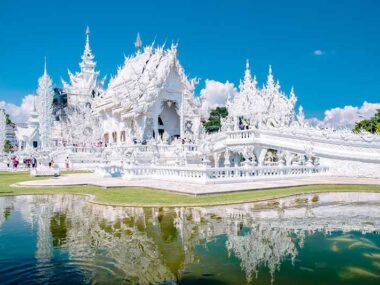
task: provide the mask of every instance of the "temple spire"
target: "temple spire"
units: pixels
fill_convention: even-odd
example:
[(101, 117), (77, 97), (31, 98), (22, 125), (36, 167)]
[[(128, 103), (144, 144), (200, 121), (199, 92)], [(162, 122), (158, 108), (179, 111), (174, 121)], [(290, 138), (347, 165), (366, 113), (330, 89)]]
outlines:
[(43, 149), (48, 148), (51, 136), (53, 122), (53, 118), (52, 114), (53, 110), (52, 106), (53, 102), (53, 94), (52, 81), (50, 77), (47, 72), (47, 62), (45, 56), (44, 71), (42, 76), (38, 79), (38, 83), (37, 94), (34, 98), (33, 110), (31, 114), (31, 119), (30, 123), (39, 124), (39, 130), (41, 145)]
[(86, 39), (85, 48), (82, 57), (82, 62), (80, 63), (81, 71), (81, 72), (85, 73), (90, 74), (94, 73), (95, 66), (96, 64), (94, 61), (94, 56), (92, 53), (90, 46), (90, 42), (89, 37), (90, 33), (90, 29), (87, 25), (86, 32)]
[(272, 89), (275, 87), (274, 77), (273, 76), (272, 71), (272, 67), (273, 66), (269, 65), (269, 70), (267, 80), (267, 88)]
[(247, 80), (251, 80), (252, 76), (251, 75), (250, 64), (248, 58), (246, 61), (246, 66), (245, 75), (244, 79)]
[(46, 76), (47, 74), (47, 60), (45, 55), (44, 62), (44, 71), (43, 75)]
[(89, 26), (87, 26), (86, 29), (86, 43), (85, 48), (86, 50), (90, 50), (89, 40), (90, 30)]

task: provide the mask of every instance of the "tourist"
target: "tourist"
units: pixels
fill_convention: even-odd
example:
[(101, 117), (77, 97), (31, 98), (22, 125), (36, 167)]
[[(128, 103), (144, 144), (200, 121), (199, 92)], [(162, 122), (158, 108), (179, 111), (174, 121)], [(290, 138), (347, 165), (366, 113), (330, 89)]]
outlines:
[(13, 160), (13, 168), (17, 168), (19, 162), (18, 161), (16, 157), (14, 157)]
[(32, 168), (36, 168), (37, 166), (37, 160), (34, 156), (32, 159)]

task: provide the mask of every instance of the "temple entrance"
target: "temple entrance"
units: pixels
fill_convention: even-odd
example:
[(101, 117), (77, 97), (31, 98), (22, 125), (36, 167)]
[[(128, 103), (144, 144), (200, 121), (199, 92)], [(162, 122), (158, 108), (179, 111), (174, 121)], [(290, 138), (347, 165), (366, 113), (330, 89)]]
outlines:
[(162, 109), (161, 113), (158, 117), (158, 132), (160, 137), (163, 138), (164, 134), (167, 133), (168, 137), (170, 140), (172, 139), (180, 136), (180, 117), (177, 112), (178, 108), (177, 103), (174, 101), (168, 100), (163, 102), (162, 103)]

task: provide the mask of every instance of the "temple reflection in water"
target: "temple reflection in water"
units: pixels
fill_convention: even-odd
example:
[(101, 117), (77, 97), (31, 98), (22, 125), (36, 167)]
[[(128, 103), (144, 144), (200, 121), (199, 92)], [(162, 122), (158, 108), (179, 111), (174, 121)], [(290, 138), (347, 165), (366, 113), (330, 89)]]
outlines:
[[(257, 278), (262, 270), (268, 273), (273, 283), (276, 273), (284, 262), (294, 263), (307, 237), (315, 233), (322, 233), (325, 237), (335, 232), (351, 232), (372, 233), (380, 230), (380, 195), (364, 193), (332, 193), (328, 194), (291, 197), (273, 201), (238, 205), (201, 208), (134, 208), (103, 206), (90, 203), (84, 197), (72, 195), (19, 196), (0, 198), (0, 234), (3, 225), (14, 211), (19, 212), (22, 221), (36, 232), (35, 259), (41, 268), (53, 258), (55, 248), (67, 253), (67, 258), (80, 268), (83, 266), (89, 280), (105, 278), (109, 274), (116, 276), (122, 281), (133, 283), (146, 284), (165, 282), (174, 283), (184, 278), (189, 269), (206, 263), (208, 247), (212, 248), (217, 243), (223, 247), (226, 254), (224, 262), (229, 259), (236, 260), (240, 266), (243, 278), (248, 282)], [(49, 281), (49, 270), (44, 270), (44, 278)], [(89, 270), (90, 267), (101, 269), (97, 271)], [(211, 262), (218, 263), (217, 259)]]

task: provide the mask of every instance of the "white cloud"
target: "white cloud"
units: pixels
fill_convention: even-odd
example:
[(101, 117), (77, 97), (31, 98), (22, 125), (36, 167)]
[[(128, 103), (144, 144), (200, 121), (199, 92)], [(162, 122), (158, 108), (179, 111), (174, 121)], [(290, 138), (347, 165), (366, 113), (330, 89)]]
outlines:
[(325, 54), (325, 52), (319, 49), (315, 50), (314, 49), (313, 54), (316, 56), (321, 56)]
[(361, 107), (353, 106), (344, 106), (343, 108), (339, 108), (339, 107), (326, 110), (324, 114), (325, 116), (323, 120), (319, 120), (316, 118), (307, 119), (309, 123), (314, 126), (334, 128), (346, 128), (344, 127), (352, 128), (355, 124), (357, 122), (363, 119), (367, 119), (371, 117), (375, 114), (377, 109), (380, 109), (380, 103), (369, 103), (364, 101)]
[(33, 108), (34, 100), (34, 96), (32, 95), (28, 95), (24, 97), (20, 106), (4, 101), (0, 101), (0, 109), (5, 109), (5, 112), (10, 115), (11, 120), (16, 123), (25, 123), (27, 120), (31, 111)]
[(200, 95), (202, 102), (202, 113), (206, 119), (208, 116), (209, 109), (213, 109), (219, 106), (224, 106), (226, 103), (228, 97), (235, 96), (237, 92), (236, 88), (233, 83), (227, 81), (224, 83), (218, 81), (206, 79), (205, 83), (205, 87), (200, 91)]

